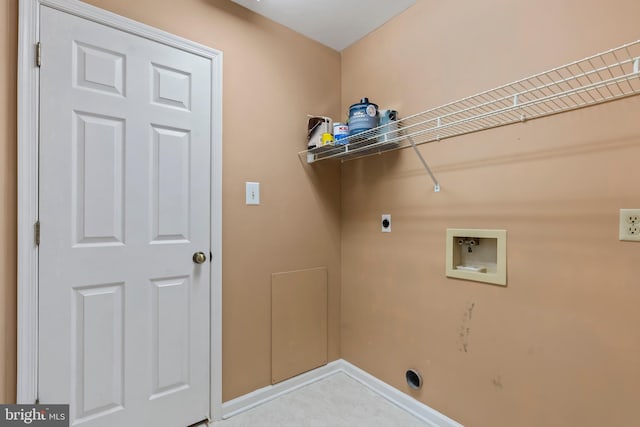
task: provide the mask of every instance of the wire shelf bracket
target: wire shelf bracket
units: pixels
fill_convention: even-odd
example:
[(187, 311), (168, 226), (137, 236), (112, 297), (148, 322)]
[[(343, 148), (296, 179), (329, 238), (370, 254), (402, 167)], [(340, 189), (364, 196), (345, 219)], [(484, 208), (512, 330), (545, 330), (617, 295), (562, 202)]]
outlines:
[(419, 159), (427, 172), (431, 178), (434, 184), (434, 192), (440, 192), (440, 185), (437, 179), (434, 175), (423, 156), (418, 149), (412, 137), (407, 137), (407, 138), (414, 150)]
[(309, 163), (331, 159), (350, 160), (388, 151), (412, 147), (434, 183), (435, 191), (439, 191), (440, 185), (417, 147), (419, 145), (467, 134), (557, 114), (640, 94), (640, 39), (592, 56), (486, 91), (412, 115), (341, 140), (342, 145), (320, 147), (300, 152), (299, 155)]

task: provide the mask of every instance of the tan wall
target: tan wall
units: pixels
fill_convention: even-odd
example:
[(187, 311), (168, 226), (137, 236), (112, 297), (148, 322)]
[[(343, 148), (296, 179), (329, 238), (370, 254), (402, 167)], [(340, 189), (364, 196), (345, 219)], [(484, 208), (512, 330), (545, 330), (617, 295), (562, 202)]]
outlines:
[(16, 372), (16, 247), (17, 235), (16, 231), (17, 215), (16, 201), (17, 189), (16, 100), (17, 23), (17, 1), (7, 1), (0, 4), (0, 26), (4, 29), (0, 33), (0, 201), (0, 261), (0, 402), (15, 402)]
[[(328, 296), (329, 300), (328, 349), (329, 361), (339, 357), (340, 243), (340, 200), (339, 171), (336, 164), (312, 169), (300, 162), (296, 153), (305, 146), (306, 113), (338, 116), (340, 106), (340, 58), (339, 54), (225, 0), (91, 0), (89, 3), (220, 50), (224, 53), (223, 104), (223, 399), (227, 400), (271, 384), (271, 273), (327, 265), (329, 278)], [(1, 198), (0, 223), (3, 233), (0, 249), (2, 308), (0, 335), (0, 401), (13, 401), (15, 382), (15, 231), (16, 217), (15, 73), (17, 0), (8, 0), (0, 10), (5, 29), (0, 37), (3, 61), (0, 71), (0, 86), (3, 94), (0, 114), (2, 138), (0, 153)], [(250, 207), (244, 205), (244, 181), (260, 181), (262, 206)]]
[[(640, 296), (637, 271), (640, 243), (618, 242), (618, 209), (640, 207), (640, 167), (640, 96), (575, 112), (422, 146), (421, 150), (442, 184), (442, 192), (437, 194), (414, 153), (407, 150), (345, 163), (342, 170), (342, 357), (400, 389), (409, 392), (403, 376), (407, 367), (421, 370), (426, 385), (413, 396), (469, 427), (605, 426), (640, 426), (637, 404), (640, 385), (640, 310), (636, 309)], [(408, 115), (637, 39), (639, 1), (518, 1), (502, 0), (445, 2), (421, 0), (401, 16), (343, 52), (342, 111), (363, 96)], [(447, 227), (508, 229), (508, 284), (507, 288), (445, 278), (445, 231)], [(380, 214), (392, 213), (392, 234), (380, 233)]]

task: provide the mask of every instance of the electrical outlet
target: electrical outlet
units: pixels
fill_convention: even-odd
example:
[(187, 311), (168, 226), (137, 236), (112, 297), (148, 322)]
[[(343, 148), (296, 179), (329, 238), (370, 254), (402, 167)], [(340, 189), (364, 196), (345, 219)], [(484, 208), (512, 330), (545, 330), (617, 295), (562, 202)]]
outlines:
[(381, 231), (384, 232), (391, 232), (391, 215), (389, 214), (384, 214), (382, 215), (381, 224)]
[(640, 241), (640, 209), (620, 209), (619, 234), (619, 240), (624, 241)]

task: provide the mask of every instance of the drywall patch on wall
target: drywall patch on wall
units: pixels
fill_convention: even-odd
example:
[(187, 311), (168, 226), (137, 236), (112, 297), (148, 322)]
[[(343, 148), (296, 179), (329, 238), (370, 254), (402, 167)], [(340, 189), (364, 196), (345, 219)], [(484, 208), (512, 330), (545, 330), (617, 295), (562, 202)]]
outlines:
[(325, 267), (272, 274), (272, 373), (272, 383), (276, 383), (284, 380), (327, 363), (327, 283), (328, 273)]

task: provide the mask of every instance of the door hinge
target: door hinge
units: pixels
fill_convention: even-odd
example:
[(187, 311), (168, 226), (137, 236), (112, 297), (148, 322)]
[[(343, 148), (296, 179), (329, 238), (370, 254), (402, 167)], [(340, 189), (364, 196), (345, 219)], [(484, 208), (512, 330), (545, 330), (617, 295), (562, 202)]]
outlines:
[(34, 235), (35, 245), (38, 246), (40, 245), (40, 221), (38, 220), (34, 225)]
[(36, 45), (36, 65), (39, 67), (41, 67), (41, 42), (37, 42)]

